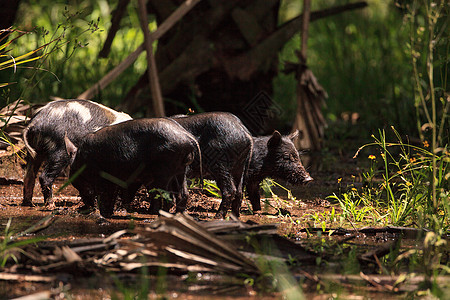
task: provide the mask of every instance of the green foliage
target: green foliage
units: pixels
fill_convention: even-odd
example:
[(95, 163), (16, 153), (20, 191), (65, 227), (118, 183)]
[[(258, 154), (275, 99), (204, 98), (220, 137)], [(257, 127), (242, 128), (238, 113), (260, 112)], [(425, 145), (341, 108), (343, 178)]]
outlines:
[[(42, 223), (42, 221), (35, 225), (20, 233), (14, 233), (11, 229), (12, 219), (9, 219), (5, 227), (4, 231), (3, 236), (0, 236), (0, 267), (4, 268), (6, 264), (11, 258), (15, 263), (19, 263), (17, 257), (18, 253), (24, 253), (22, 247), (31, 244), (33, 244), (44, 239), (43, 237), (38, 237), (18, 240), (23, 236), (29, 232), (33, 228), (40, 223)], [(46, 217), (43, 221), (47, 219)]]
[(167, 191), (162, 189), (157, 188), (153, 188), (147, 191), (150, 193), (154, 193), (155, 194), (154, 197), (155, 200), (159, 200), (163, 203), (167, 202), (168, 203), (172, 203), (173, 201), (171, 194)]
[(346, 214), (344, 213), (337, 213), (334, 207), (333, 207), (331, 211), (327, 210), (325, 210), (322, 212), (317, 212), (310, 214), (309, 214), (305, 216), (309, 216), (310, 221), (314, 222), (311, 224), (310, 222), (309, 227), (313, 228), (320, 227), (324, 233), (328, 228), (338, 228), (343, 226), (344, 221)]
[[(0, 73), (0, 80), (8, 82), (18, 82), (3, 95), (3, 101), (7, 103), (19, 98), (32, 102), (47, 102), (52, 95), (63, 98), (74, 98), (100, 79), (110, 70), (138, 47), (143, 40), (136, 11), (136, 3), (131, 3), (128, 7), (129, 12), (122, 21), (122, 27), (117, 33), (108, 58), (99, 58), (98, 54), (106, 38), (111, 12), (115, 5), (105, 0), (97, 1), (83, 0), (72, 6), (65, 1), (47, 2), (30, 1), (22, 2), (19, 10), (17, 24), (21, 24), (25, 29), (35, 33), (26, 35), (16, 42), (11, 54), (15, 56), (27, 49), (33, 49), (52, 40), (58, 40), (58, 47), (46, 47), (42, 49), (43, 53), (53, 53), (44, 60), (37, 60), (34, 68), (28, 69), (18, 68), (16, 73)], [(122, 74), (121, 78), (106, 88), (94, 99), (112, 106), (117, 105), (132, 84), (136, 81), (145, 68), (145, 59), (142, 55), (136, 63)], [(155, 25), (154, 21), (151, 26)]]
[[(266, 198), (270, 197), (278, 204), (276, 205), (277, 206), (273, 205), (266, 199), (265, 204), (265, 205), (270, 206), (278, 211), (278, 215), (281, 216), (286, 216), (290, 214), (287, 210), (283, 209), (282, 206), (283, 206), (281, 202), (295, 201), (296, 199), (292, 194), (292, 192), (288, 189), (270, 178), (266, 178), (261, 182), (260, 186), (263, 190)], [(276, 187), (280, 189), (285, 192), (286, 192), (286, 196), (287, 200), (280, 198), (278, 194), (273, 191), (274, 187)]]
[[(375, 146), (379, 154), (368, 156), (372, 160), (370, 170), (364, 174), (366, 185), (359, 191), (355, 188), (341, 195), (333, 196), (340, 204), (348, 221), (356, 221), (368, 211), (374, 220), (388, 224), (403, 225), (414, 224), (436, 230), (449, 227), (449, 194), (448, 189), (450, 178), (449, 164), (450, 160), (448, 149), (449, 141), (447, 123), (449, 103), (443, 99), (449, 96), (445, 92), (447, 88), (449, 38), (443, 34), (448, 23), (448, 7), (442, 2), (424, 1), (413, 1), (401, 7), (405, 13), (405, 20), (409, 22), (409, 41), (407, 46), (413, 71), (411, 76), (414, 80), (414, 88), (416, 116), (423, 147), (411, 144), (409, 140), (405, 142), (401, 134), (392, 125), (391, 135), (396, 141), (390, 144), (384, 130), (379, 130), (378, 137), (372, 136), (375, 141), (362, 147), (358, 151), (367, 146)], [(378, 165), (376, 155), (381, 159)], [(435, 57), (439, 58), (436, 62)]]
[[(397, 131), (392, 127), (393, 132), (397, 137), (397, 141), (393, 143), (386, 142), (386, 133), (380, 130), (379, 137), (373, 136), (375, 142), (361, 147), (358, 152), (368, 146), (376, 147), (375, 153), (379, 155), (370, 155), (371, 165), (370, 170), (364, 174), (366, 182), (364, 186), (359, 190), (353, 187), (348, 191), (339, 195), (329, 197), (338, 201), (343, 210), (343, 214), (349, 222), (361, 222), (365, 216), (377, 223), (391, 224), (404, 226), (410, 224), (433, 229), (440, 228), (449, 228), (449, 205), (450, 195), (448, 189), (450, 182), (450, 153), (444, 148), (435, 155), (425, 147), (414, 146), (404, 143)], [(433, 158), (437, 161), (438, 170), (434, 188), (437, 192), (437, 207), (434, 206), (433, 197), (433, 189), (431, 184), (433, 175), (432, 168)], [(429, 147), (428, 143), (423, 144)]]
[[(5, 69), (13, 68), (15, 73), (17, 66), (24, 64), (29, 63), (38, 59), (42, 58), (44, 56), (33, 56), (38, 52), (55, 41), (52, 41), (45, 45), (37, 48), (19, 56), (15, 57), (8, 53), (10, 52), (9, 46), (10, 46), (19, 39), (27, 33), (25, 32), (20, 32), (16, 30), (12, 29), (6, 29), (0, 31), (4, 34), (0, 40), (0, 44), (2, 42), (4, 43), (0, 45), (0, 60), (1, 58), (0, 67), (0, 71), (7, 70)], [(0, 83), (0, 88), (7, 86), (14, 83)], [(15, 33), (19, 33), (15, 37), (11, 36)], [(11, 40), (7, 40), (11, 37)]]
[[(334, 130), (339, 130), (343, 125), (342, 114), (354, 112), (359, 115), (358, 131), (343, 130), (345, 135), (351, 134), (361, 137), (366, 132), (370, 132), (375, 128), (382, 128), (391, 123), (405, 134), (415, 132), (415, 111), (411, 81), (412, 70), (406, 46), (409, 40), (408, 27), (404, 24), (402, 12), (392, 1), (368, 1), (369, 6), (363, 9), (345, 12), (338, 15), (318, 20), (310, 24), (308, 47), (308, 65), (329, 95), (323, 112), (330, 124), (334, 123), (339, 126), (330, 126), (326, 133), (329, 136), (345, 139), (342, 135), (333, 135)], [(296, 104), (294, 75), (280, 74), (274, 82), (274, 99), (285, 109), (284, 122), (291, 123), (294, 117)], [(285, 61), (297, 61), (294, 51), (300, 48), (300, 36), (296, 35), (280, 52), (280, 69)], [(288, 12), (281, 12), (281, 18), (291, 18), (299, 14), (301, 9), (294, 0), (284, 0), (285, 6)], [(343, 5), (348, 1), (313, 1), (312, 11)]]
[(213, 180), (204, 179), (202, 184), (201, 179), (191, 179), (190, 183), (189, 188), (201, 188), (212, 196), (217, 198), (221, 198), (220, 190), (215, 181)]

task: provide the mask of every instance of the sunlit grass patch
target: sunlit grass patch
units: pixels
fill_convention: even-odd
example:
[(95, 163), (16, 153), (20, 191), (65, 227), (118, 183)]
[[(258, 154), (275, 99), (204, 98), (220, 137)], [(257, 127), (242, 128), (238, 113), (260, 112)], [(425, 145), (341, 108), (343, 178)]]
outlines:
[[(433, 228), (435, 219), (441, 228), (449, 228), (449, 196), (450, 170), (449, 166), (450, 158), (449, 153), (446, 147), (438, 149), (434, 154), (427, 148), (413, 145), (404, 142), (396, 130), (391, 128), (397, 137), (397, 141), (390, 143), (386, 141), (386, 135), (384, 131), (379, 131), (379, 137), (373, 136), (374, 142), (361, 147), (355, 157), (362, 148), (369, 147), (374, 148), (374, 154), (369, 155), (370, 165), (369, 170), (363, 173), (364, 183), (362, 187), (358, 188), (351, 186), (344, 192), (329, 197), (338, 202), (343, 211), (343, 216), (350, 222), (361, 222), (365, 219), (371, 219), (375, 223), (382, 225), (415, 226), (429, 228)], [(431, 165), (433, 157), (437, 162), (437, 174), (434, 187), (431, 186), (432, 167)], [(433, 188), (437, 191), (437, 208), (432, 202), (432, 192)]]

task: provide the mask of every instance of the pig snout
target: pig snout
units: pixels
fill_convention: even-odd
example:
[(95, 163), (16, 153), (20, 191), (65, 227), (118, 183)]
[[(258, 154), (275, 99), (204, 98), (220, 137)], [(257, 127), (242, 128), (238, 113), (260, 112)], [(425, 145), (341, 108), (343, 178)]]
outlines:
[(296, 171), (297, 179), (297, 183), (306, 185), (307, 184), (308, 184), (315, 180), (312, 177), (305, 168), (300, 161), (299, 163), (298, 161), (297, 168), (297, 173)]
[(314, 180), (308, 172), (304, 170), (299, 170), (301, 171), (294, 172), (287, 178), (289, 183), (294, 184), (308, 184), (312, 182)]
[(284, 176), (279, 176), (277, 177), (283, 179), (287, 180), (290, 184), (298, 185), (296, 184), (308, 184), (315, 180), (312, 177), (300, 162), (286, 166), (284, 170), (283, 169)]
[(308, 174), (305, 174), (307, 175), (303, 177), (301, 181), (302, 184), (308, 184), (312, 182), (313, 181), (315, 180)]

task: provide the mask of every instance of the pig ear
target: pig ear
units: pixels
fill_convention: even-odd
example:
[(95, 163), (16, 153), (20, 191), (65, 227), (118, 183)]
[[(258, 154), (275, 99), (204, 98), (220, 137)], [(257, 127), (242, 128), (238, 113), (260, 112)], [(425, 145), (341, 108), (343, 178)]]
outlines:
[(299, 136), (299, 132), (300, 131), (296, 130), (295, 131), (288, 135), (288, 138), (292, 141), (294, 142), (298, 137)]
[(70, 140), (67, 136), (67, 134), (65, 134), (64, 140), (67, 152), (72, 162), (76, 154), (78, 149)]
[(282, 137), (280, 133), (279, 132), (275, 130), (274, 132), (268, 141), (267, 144), (269, 148), (273, 148), (279, 146), (281, 142)]

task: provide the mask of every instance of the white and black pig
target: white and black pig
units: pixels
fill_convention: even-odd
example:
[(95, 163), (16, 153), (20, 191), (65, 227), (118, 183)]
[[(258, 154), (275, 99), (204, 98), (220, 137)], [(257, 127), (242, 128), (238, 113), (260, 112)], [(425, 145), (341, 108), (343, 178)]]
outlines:
[(34, 115), (29, 124), (23, 132), (23, 139), (28, 151), (26, 170), (24, 180), (23, 200), (22, 206), (32, 206), (32, 198), (35, 181), (40, 166), (44, 163), (43, 170), (39, 178), (44, 199), (44, 203), (51, 207), (54, 206), (52, 199), (52, 185), (54, 181), (69, 164), (70, 159), (65, 146), (64, 137), (66, 136), (71, 140), (74, 145), (79, 145), (86, 134), (93, 132), (109, 125), (115, 124), (132, 119), (129, 115), (116, 111), (97, 103), (86, 100), (70, 99), (72, 100), (59, 100), (51, 102), (39, 109)]
[(73, 186), (78, 190), (83, 201), (87, 207), (94, 205), (96, 198), (100, 213), (104, 217), (110, 217), (113, 213), (115, 201), (118, 196), (125, 197), (124, 202), (130, 202), (141, 185), (151, 188), (158, 188), (168, 190), (177, 195), (177, 207), (186, 207), (188, 192), (186, 182), (186, 167), (193, 162), (196, 153), (201, 151), (195, 138), (177, 123), (167, 118), (152, 118), (126, 121), (119, 124), (105, 127), (95, 132), (85, 135), (78, 147), (73, 144), (69, 138), (65, 138), (67, 152), (73, 161), (70, 172)]
[[(243, 193), (243, 184), (244, 174), (250, 163), (253, 145), (253, 141), (250, 133), (247, 128), (243, 125), (239, 118), (230, 113), (222, 112), (208, 112), (189, 116), (179, 115), (171, 117), (196, 138), (200, 146), (202, 162), (202, 169), (206, 178), (211, 178), (215, 180), (222, 193), (222, 201), (215, 218), (224, 218), (230, 208), (235, 215), (239, 216)], [(189, 178), (200, 176), (200, 163), (197, 157), (189, 168), (188, 173)]]
[(250, 202), (254, 211), (261, 210), (260, 197), (260, 184), (263, 179), (267, 177), (284, 180), (292, 184), (305, 184), (314, 180), (305, 169), (301, 162), (298, 152), (293, 142), (298, 136), (298, 130), (287, 136), (283, 136), (276, 130), (271, 136), (253, 137), (254, 146), (250, 166), (245, 179), (245, 184)]

